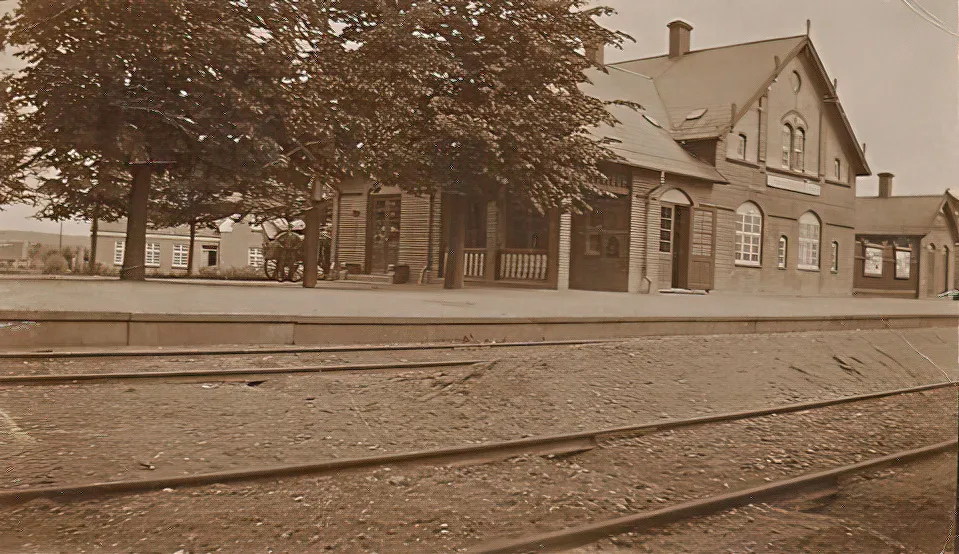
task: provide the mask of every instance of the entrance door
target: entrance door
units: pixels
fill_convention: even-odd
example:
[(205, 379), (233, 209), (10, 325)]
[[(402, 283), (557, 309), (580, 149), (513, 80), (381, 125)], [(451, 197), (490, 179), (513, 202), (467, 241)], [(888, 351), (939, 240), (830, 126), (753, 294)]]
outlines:
[(630, 199), (628, 195), (615, 198), (601, 198), (591, 202), (592, 211), (574, 215), (572, 222), (570, 273), (570, 287), (574, 289), (624, 292), (628, 290), (629, 237), (630, 223)]
[(672, 240), (672, 288), (689, 289), (690, 250), (691, 210), (689, 206), (675, 206), (673, 210), (674, 214)]
[(712, 290), (714, 283), (716, 223), (717, 219), (715, 210), (696, 208), (694, 212), (692, 227), (692, 243), (688, 287), (697, 290)]
[(401, 198), (398, 194), (389, 196), (370, 196), (367, 235), (367, 247), (366, 256), (368, 273), (385, 273), (389, 271), (389, 266), (398, 264), (399, 255), (401, 212)]

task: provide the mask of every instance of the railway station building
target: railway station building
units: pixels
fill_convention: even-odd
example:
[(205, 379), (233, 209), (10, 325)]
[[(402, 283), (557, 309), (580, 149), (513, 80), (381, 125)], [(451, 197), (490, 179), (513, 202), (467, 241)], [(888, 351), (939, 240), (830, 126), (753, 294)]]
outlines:
[(893, 192), (893, 174), (881, 173), (878, 197), (863, 197), (857, 199), (856, 249), (854, 291), (857, 296), (876, 296), (910, 298), (936, 298), (939, 294), (955, 289), (957, 256), (956, 249), (959, 244), (959, 200), (950, 190), (941, 195), (921, 196), (895, 196)]
[[(605, 165), (607, 197), (596, 198), (589, 213), (543, 212), (512, 197), (472, 203), (468, 218), (465, 276), (468, 283), (648, 293), (671, 289), (760, 291), (805, 294), (852, 295), (854, 285), (856, 177), (871, 174), (862, 149), (838, 99), (837, 83), (829, 76), (808, 34), (701, 50), (691, 50), (692, 26), (680, 20), (668, 24), (668, 54), (605, 65), (606, 72), (591, 71), (587, 92), (605, 100), (629, 100), (644, 107), (640, 110), (611, 106), (621, 125), (596, 130), (597, 135), (615, 140), (610, 147), (618, 157)], [(408, 271), (410, 281), (425, 283), (443, 275), (444, 219), (439, 196), (419, 197), (355, 181), (342, 184), (333, 200), (333, 260), (356, 279), (388, 278), (399, 266)]]

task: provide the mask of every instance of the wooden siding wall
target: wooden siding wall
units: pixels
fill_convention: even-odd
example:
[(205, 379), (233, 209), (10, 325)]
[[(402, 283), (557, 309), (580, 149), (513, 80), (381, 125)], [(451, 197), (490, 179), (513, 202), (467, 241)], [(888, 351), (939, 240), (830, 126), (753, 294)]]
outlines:
[(340, 209), (337, 241), (339, 248), (338, 260), (340, 264), (358, 265), (365, 272), (366, 255), (367, 199), (365, 192), (351, 192), (342, 192), (340, 200)]
[(403, 194), (401, 198), (401, 218), (399, 264), (410, 265), (410, 276), (411, 282), (419, 282), (420, 275), (426, 267), (429, 244), (430, 200), (429, 196), (415, 196)]

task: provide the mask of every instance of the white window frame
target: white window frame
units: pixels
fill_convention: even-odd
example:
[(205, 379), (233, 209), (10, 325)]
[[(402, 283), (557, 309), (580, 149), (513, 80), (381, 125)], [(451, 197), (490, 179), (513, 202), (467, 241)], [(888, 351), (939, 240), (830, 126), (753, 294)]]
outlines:
[(784, 123), (782, 129), (782, 158), (781, 162), (784, 169), (789, 169), (791, 164), (792, 156), (793, 127), (787, 123)]
[[(660, 236), (659, 253), (671, 253), (673, 250), (673, 239), (675, 231), (675, 207), (670, 205), (662, 205), (660, 212)], [(663, 239), (664, 233), (668, 233), (669, 237), (668, 239)], [(667, 220), (669, 223), (669, 227), (667, 228), (663, 225)], [(670, 211), (668, 217), (664, 217), (666, 210)], [(666, 249), (664, 251), (664, 245)]]
[(785, 236), (780, 236), (778, 244), (777, 259), (777, 265), (778, 269), (787, 269), (788, 265), (788, 238)]
[(736, 211), (735, 243), (734, 248), (735, 264), (739, 266), (760, 267), (762, 260), (763, 230), (764, 225), (762, 212), (756, 204), (748, 202), (741, 205)]
[(145, 247), (145, 267), (160, 267), (160, 243), (147, 243)]
[(797, 267), (802, 270), (815, 271), (820, 271), (821, 255), (821, 241), (822, 225), (820, 219), (812, 212), (808, 212), (799, 218), (799, 229), (798, 260)]
[(805, 153), (806, 133), (803, 128), (797, 126), (794, 131), (794, 135), (792, 147), (793, 151), (793, 163), (792, 170), (799, 172), (805, 172)]
[(125, 253), (125, 241), (119, 240), (115, 242), (114, 255), (114, 266), (122, 266), (124, 261)]
[(842, 161), (839, 157), (834, 160), (834, 168), (835, 178), (838, 182), (842, 180)]
[(189, 244), (175, 243), (173, 247), (171, 262), (172, 268), (183, 269), (188, 267), (189, 255)]
[(259, 269), (264, 267), (265, 260), (264, 258), (263, 247), (248, 247), (248, 266)]

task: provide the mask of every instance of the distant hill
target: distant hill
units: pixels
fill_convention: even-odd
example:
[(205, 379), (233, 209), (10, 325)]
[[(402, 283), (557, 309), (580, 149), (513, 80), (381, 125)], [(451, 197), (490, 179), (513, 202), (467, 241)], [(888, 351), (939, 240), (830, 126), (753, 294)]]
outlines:
[[(60, 243), (60, 235), (56, 233), (47, 233), (27, 231), (9, 230), (0, 230), (0, 241), (18, 241), (22, 240), (31, 243), (39, 243), (47, 246), (58, 247)], [(63, 234), (63, 246), (79, 247), (89, 247), (90, 241), (89, 236), (79, 235), (71, 235)]]

